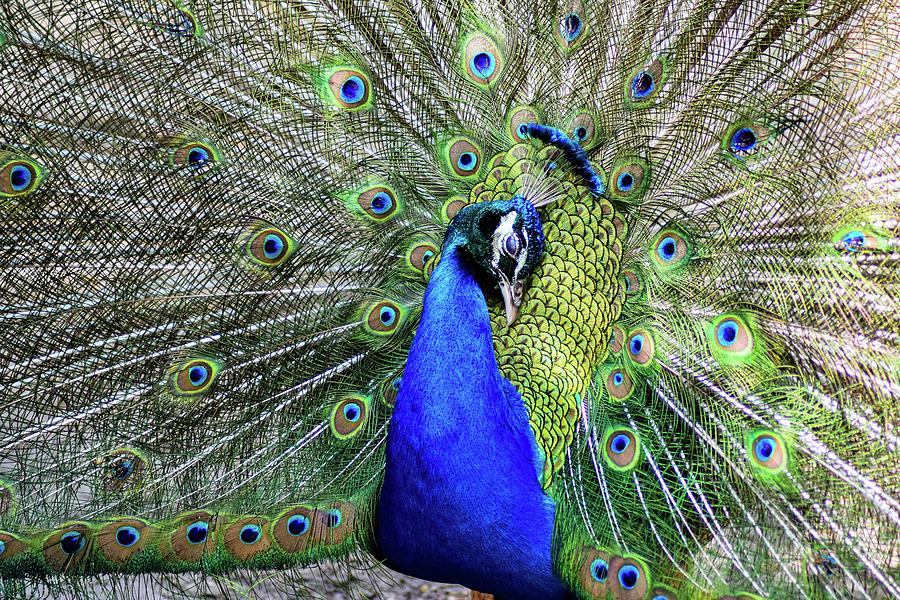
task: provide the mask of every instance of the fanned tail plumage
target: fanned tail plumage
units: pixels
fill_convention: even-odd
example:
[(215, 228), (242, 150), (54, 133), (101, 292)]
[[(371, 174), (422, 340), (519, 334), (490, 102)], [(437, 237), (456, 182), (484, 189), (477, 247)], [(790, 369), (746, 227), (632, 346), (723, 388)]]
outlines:
[[(529, 280), (518, 320), (507, 328), (502, 303), (488, 300), (500, 372), (521, 392), (542, 460), (541, 483), (557, 504), (554, 558), (560, 577), (582, 598), (887, 598), (900, 596), (900, 508), (898, 296), (900, 249), (900, 54), (897, 6), (875, 1), (532, 2), (172, 0), (12, 0), (0, 9), (0, 345), (0, 574), (7, 596), (36, 597), (35, 578), (54, 589), (79, 588), (82, 576), (105, 575), (112, 594), (127, 595), (123, 580), (158, 586), (166, 573), (220, 574), (290, 568), (374, 553), (373, 522), (383, 472), (387, 426), (426, 287), (448, 224), (462, 205), (523, 195), (540, 208), (546, 242), (543, 260)], [(575, 155), (532, 123), (557, 129), (580, 145), (601, 180), (592, 180)]]

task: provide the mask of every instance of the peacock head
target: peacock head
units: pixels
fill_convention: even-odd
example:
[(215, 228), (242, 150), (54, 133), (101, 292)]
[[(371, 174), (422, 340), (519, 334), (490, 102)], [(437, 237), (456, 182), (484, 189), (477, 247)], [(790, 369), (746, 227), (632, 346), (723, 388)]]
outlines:
[(516, 196), (510, 200), (477, 203), (461, 208), (450, 224), (444, 244), (445, 251), (451, 244), (461, 249), (463, 253), (478, 269), (476, 275), (496, 283), (500, 290), (504, 303), (508, 325), (513, 323), (519, 312), (525, 289), (525, 281), (538, 265), (543, 251), (544, 237), (540, 216), (533, 204), (521, 196)]

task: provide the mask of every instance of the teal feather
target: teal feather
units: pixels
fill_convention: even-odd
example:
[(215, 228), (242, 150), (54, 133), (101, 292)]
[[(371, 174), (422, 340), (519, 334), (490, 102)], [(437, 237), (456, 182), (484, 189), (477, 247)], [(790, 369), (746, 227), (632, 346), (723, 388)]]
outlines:
[[(277, 4), (260, 0), (9, 0), (0, 7), (0, 453), (0, 588), (4, 597), (93, 596), (159, 595), (170, 588), (190, 597), (226, 578), (293, 586), (300, 568), (345, 560), (382, 580), (377, 516), (394, 405), (431, 389), (403, 372), (449, 224), (467, 204), (524, 197), (540, 208), (545, 252), (522, 284), (517, 320), (507, 327), (499, 276), (486, 258), (500, 245), (474, 244), (473, 269), (486, 299), (498, 375), (516, 386), (503, 392), (526, 409), (535, 444), (522, 454), (555, 511), (551, 556), (555, 577), (580, 598), (884, 598), (900, 596), (900, 382), (900, 250), (898, 10), (883, 1), (727, 0), (612, 2), (321, 0)], [(532, 122), (563, 133), (576, 143), (562, 149), (528, 134)], [(481, 591), (516, 588), (485, 577)], [(473, 512), (492, 494), (471, 490)], [(486, 472), (491, 456), (475, 456), (471, 468)]]

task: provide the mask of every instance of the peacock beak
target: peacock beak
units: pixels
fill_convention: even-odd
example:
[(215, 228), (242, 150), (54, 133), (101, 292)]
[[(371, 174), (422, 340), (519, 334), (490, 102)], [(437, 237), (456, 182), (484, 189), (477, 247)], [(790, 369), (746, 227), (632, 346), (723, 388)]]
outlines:
[(498, 281), (504, 304), (507, 323), (507, 327), (511, 326), (518, 316), (524, 292), (524, 284), (520, 281), (516, 281), (512, 283), (501, 273)]

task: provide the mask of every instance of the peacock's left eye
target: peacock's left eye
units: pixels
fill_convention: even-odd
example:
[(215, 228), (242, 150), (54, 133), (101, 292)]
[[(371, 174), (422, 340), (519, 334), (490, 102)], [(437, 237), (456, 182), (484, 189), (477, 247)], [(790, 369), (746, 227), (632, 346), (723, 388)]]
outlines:
[(504, 239), (502, 245), (502, 249), (505, 254), (510, 257), (516, 257), (520, 248), (520, 241), (518, 235), (514, 233), (509, 233)]

